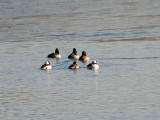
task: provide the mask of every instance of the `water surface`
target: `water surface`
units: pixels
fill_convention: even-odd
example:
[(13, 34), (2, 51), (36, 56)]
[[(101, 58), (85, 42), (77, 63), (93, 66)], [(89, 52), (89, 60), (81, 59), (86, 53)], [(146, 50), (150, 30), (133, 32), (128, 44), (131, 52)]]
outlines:
[[(159, 80), (160, 76), (160, 57), (159, 53), (160, 49), (160, 20), (160, 2), (157, 0), (136, 0), (132, 1), (120, 0), (121, 1), (113, 0), (91, 0), (82, 0), (78, 1), (68, 0), (44, 0), (1, 0), (0, 3), (0, 90), (0, 119), (7, 120), (15, 120), (19, 119), (28, 120), (78, 120), (142, 120), (159, 120), (160, 116), (160, 88), (160, 84)], [(79, 56), (84, 49), (91, 58), (90, 62), (95, 59), (99, 62), (100, 68), (97, 72), (86, 69), (87, 64), (76, 61), (81, 68), (76, 70), (69, 70), (68, 66), (74, 62), (66, 57), (72, 52), (73, 47), (77, 48)], [(62, 56), (61, 60), (48, 59), (54, 68), (49, 72), (43, 71), (38, 68), (47, 60), (46, 56), (58, 47)]]

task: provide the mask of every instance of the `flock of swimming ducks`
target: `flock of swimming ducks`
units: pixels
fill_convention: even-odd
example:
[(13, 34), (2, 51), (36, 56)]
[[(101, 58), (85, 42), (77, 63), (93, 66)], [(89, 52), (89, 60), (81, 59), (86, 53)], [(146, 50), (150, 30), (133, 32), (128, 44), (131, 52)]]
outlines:
[[(77, 53), (76, 47), (75, 49), (74, 47), (72, 52), (68, 57), (68, 59), (72, 59), (75, 60), (73, 63), (74, 64), (72, 64), (67, 68), (72, 69), (78, 69), (79, 67), (76, 62), (77, 59), (78, 60), (79, 60), (83, 62), (88, 62), (90, 59), (87, 55), (85, 51), (83, 51), (81, 56), (79, 58), (79, 55)], [(97, 61), (95, 60), (93, 60), (92, 63), (88, 64), (87, 67), (88, 69), (92, 69), (95, 70), (99, 69), (99, 66)], [(55, 53), (52, 53), (47, 56), (49, 58), (55, 58), (60, 59), (61, 57), (60, 53), (59, 52), (58, 48), (56, 48), (55, 51)], [(51, 70), (52, 68), (52, 67), (49, 61), (47, 60), (41, 67), (42, 70)]]

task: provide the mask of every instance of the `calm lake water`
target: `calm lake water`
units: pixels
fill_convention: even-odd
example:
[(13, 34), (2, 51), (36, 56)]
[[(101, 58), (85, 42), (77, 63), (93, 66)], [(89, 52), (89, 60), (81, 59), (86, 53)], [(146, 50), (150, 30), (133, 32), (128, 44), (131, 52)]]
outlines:
[[(3, 120), (159, 120), (160, 118), (160, 28), (160, 0), (68, 0), (0, 0), (0, 90), (0, 119)], [(73, 48), (77, 48), (79, 56), (84, 49), (87, 53), (87, 55), (91, 58), (90, 62), (94, 59), (98, 61), (100, 68), (98, 71), (94, 71), (86, 69), (87, 64), (76, 61), (81, 68), (76, 70), (71, 70), (67, 67), (74, 62), (66, 57), (71, 53)], [(48, 59), (54, 68), (49, 72), (38, 69), (47, 59), (47, 55), (55, 51), (55, 48), (59, 48), (62, 57), (60, 60)]]

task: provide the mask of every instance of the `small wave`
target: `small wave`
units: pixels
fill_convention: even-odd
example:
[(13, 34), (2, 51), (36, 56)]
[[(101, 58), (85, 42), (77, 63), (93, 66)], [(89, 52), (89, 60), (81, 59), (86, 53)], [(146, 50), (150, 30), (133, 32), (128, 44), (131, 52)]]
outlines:
[(123, 57), (121, 58), (108, 58), (111, 59), (120, 59), (129, 60), (132, 59), (130, 60), (135, 59), (159, 59), (160, 57), (140, 57), (142, 58), (134, 57)]
[(128, 42), (132, 41), (130, 42), (135, 41), (159, 41), (160, 39), (159, 40), (160, 36), (156, 36), (158, 37), (149, 37), (135, 38), (129, 38), (115, 39), (109, 39), (99, 40), (95, 40), (95, 42), (126, 42), (127, 41)]

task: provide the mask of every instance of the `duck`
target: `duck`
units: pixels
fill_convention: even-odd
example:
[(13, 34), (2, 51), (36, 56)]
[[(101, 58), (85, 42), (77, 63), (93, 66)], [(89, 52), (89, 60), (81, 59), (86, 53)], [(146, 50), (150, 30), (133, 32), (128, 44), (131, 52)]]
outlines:
[(93, 60), (92, 63), (88, 64), (87, 67), (88, 69), (92, 69), (95, 70), (99, 69), (99, 66), (97, 61), (95, 60)]
[(48, 70), (52, 69), (52, 67), (49, 61), (47, 60), (41, 67), (42, 70)]
[(76, 62), (75, 60), (72, 65), (71, 63), (71, 65), (67, 68), (72, 69), (78, 69), (79, 67)]
[(82, 51), (82, 54), (80, 58), (79, 59), (80, 61), (85, 62), (89, 61), (90, 59), (87, 55), (85, 51)]
[(79, 58), (79, 54), (78, 56), (76, 48), (73, 48), (73, 52), (68, 56), (69, 59), (78, 60)]
[(55, 53), (52, 53), (47, 56), (49, 58), (61, 58), (61, 54), (59, 53), (59, 49), (57, 47), (55, 50)]

